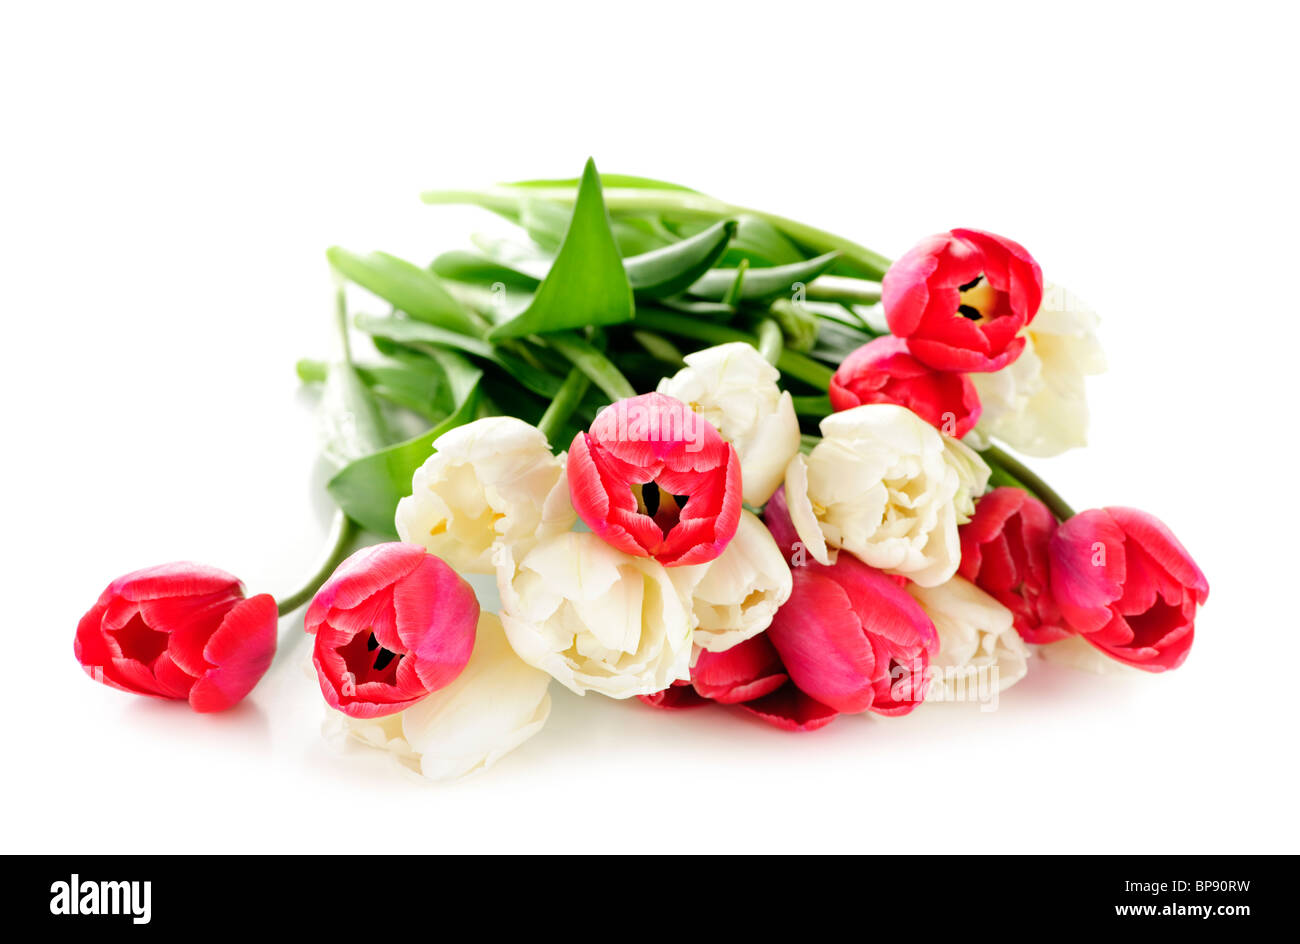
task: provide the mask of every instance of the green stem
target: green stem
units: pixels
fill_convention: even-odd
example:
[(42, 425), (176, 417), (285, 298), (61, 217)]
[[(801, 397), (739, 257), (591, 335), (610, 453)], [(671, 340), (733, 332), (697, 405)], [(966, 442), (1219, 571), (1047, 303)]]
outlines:
[(758, 349), (761, 355), (771, 364), (775, 365), (779, 362), (784, 349), (784, 338), (780, 327), (773, 319), (763, 319), (758, 324), (757, 331)]
[(356, 526), (342, 511), (338, 511), (328, 539), (328, 551), (322, 563), (310, 577), (294, 592), (279, 599), (278, 612), (280, 617), (287, 616), (309, 601), (347, 555), (348, 551), (357, 532)]
[(869, 305), (879, 302), (881, 298), (881, 287), (878, 282), (842, 276), (822, 275), (809, 282), (806, 287), (806, 298), (810, 300)]
[(613, 402), (636, 396), (635, 388), (631, 384), (604, 354), (587, 342), (574, 336), (558, 334), (546, 338), (548, 344), (565, 357), (603, 391)]
[(559, 391), (546, 410), (538, 423), (538, 427), (547, 438), (548, 443), (554, 442), (556, 435), (578, 406), (590, 385), (590, 379), (578, 366), (574, 366), (567, 375)]
[(1073, 516), (1075, 512), (1063, 498), (1035, 473), (1018, 460), (995, 445), (991, 445), (981, 454), (991, 467), (1001, 470), (1018, 482), (1023, 488), (1042, 500), (1057, 519), (1063, 521)]

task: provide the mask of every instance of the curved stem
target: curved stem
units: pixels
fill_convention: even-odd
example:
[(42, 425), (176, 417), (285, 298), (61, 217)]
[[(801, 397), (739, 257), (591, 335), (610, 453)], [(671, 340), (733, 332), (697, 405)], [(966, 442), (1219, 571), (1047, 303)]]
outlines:
[(557, 434), (567, 421), (582, 399), (590, 385), (590, 379), (579, 367), (574, 366), (569, 372), (555, 397), (545, 411), (537, 426), (546, 437), (548, 443), (553, 443)]
[(991, 445), (980, 453), (992, 467), (1003, 471), (1044, 502), (1058, 520), (1063, 521), (1073, 516), (1075, 512), (1063, 498), (1035, 473), (1018, 460), (995, 445)]
[(279, 617), (285, 617), (309, 601), (347, 555), (351, 543), (357, 532), (356, 525), (341, 511), (337, 511), (327, 544), (328, 551), (322, 563), (296, 591), (279, 599), (278, 604)]

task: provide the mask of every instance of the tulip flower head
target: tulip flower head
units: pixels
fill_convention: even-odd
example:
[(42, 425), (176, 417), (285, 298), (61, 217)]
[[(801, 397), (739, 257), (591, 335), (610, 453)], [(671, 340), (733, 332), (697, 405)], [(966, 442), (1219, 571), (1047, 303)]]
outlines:
[(1050, 643), (1074, 634), (1061, 617), (1050, 587), (1049, 544), (1057, 525), (1052, 513), (1040, 500), (1021, 489), (1000, 486), (978, 500), (972, 519), (959, 529), (962, 552), (960, 574), (989, 594), (1012, 612), (1016, 630), (1025, 641), (1036, 644)]
[(1029, 648), (1014, 630), (1012, 613), (994, 598), (959, 575), (932, 589), (910, 584), (908, 591), (933, 621), (939, 640), (938, 650), (930, 662), (931, 685), (929, 697), (945, 701), (996, 698), (996, 694), (1021, 680), (1027, 673)]
[[(930, 657), (938, 650), (938, 639), (933, 622), (896, 579), (863, 563), (850, 553), (840, 553), (832, 566), (809, 560), (792, 568), (793, 590), (787, 603), (778, 611), (766, 635), (778, 651), (788, 673), (799, 689), (823, 704), (843, 713), (858, 713), (869, 710), (886, 715), (908, 714), (926, 695)], [(782, 489), (777, 492), (765, 510), (765, 519), (778, 543), (788, 550), (798, 537), (790, 518)]]
[(788, 599), (792, 586), (790, 570), (780, 548), (758, 517), (745, 509), (734, 538), (719, 557), (705, 564), (673, 568), (668, 572), (690, 609), (694, 645), (706, 650), (723, 651), (766, 630), (776, 612)]
[(1105, 358), (1096, 335), (1097, 315), (1084, 303), (1065, 290), (1048, 283), (1038, 315), (1022, 333), (1026, 345), (1021, 355), (1011, 364), (995, 372), (969, 375), (984, 408), (971, 443), (981, 449), (990, 437), (998, 439), (1025, 455), (1047, 457), (1086, 445), (1089, 413), (1085, 392), (1085, 377), (1105, 372)]
[(1145, 512), (1119, 506), (1081, 512), (1061, 523), (1050, 543), (1052, 591), (1064, 617), (1087, 641), (1116, 660), (1154, 673), (1179, 667), (1186, 658), (1192, 645), (1196, 610), (1208, 598), (1208, 580), (1188, 553), (1164, 524)]
[(392, 542), (364, 548), (345, 560), (315, 596), (305, 616), (305, 629), (316, 636), (313, 660), (323, 695), (330, 706), (355, 718), (370, 718), (398, 712), (456, 679), (470, 658), (480, 609), (472, 588), (445, 563), (417, 545)]
[(487, 768), (542, 729), (550, 711), (549, 675), (523, 663), (510, 648), (497, 615), (481, 612), (472, 655), (463, 672), (455, 680), (398, 713), (372, 718), (355, 718), (327, 708), (326, 733), (348, 737), (390, 753), (403, 767), (431, 780), (457, 779)]
[(618, 550), (637, 557), (652, 557), (665, 566), (705, 563), (719, 556), (737, 530), (742, 505), (740, 463), (734, 447), (708, 422), (680, 401), (657, 392), (618, 401), (600, 412), (588, 432), (577, 434), (569, 451), (568, 476), (573, 507), (592, 531)]
[(186, 700), (195, 711), (212, 712), (230, 708), (250, 692), (269, 667), (275, 652), (278, 617), (275, 599), (265, 594), (245, 599), (241, 581), (222, 570), (192, 563), (170, 563), (134, 572), (114, 580), (78, 624), (74, 644), (75, 657), (91, 677), (120, 690), (168, 699)]
[(829, 393), (833, 408), (840, 412), (863, 404), (890, 403), (904, 406), (945, 434), (960, 439), (974, 427), (980, 416), (980, 400), (970, 375), (937, 370), (922, 363), (911, 354), (904, 339), (889, 336), (876, 339), (857, 349), (845, 359), (831, 379)]
[(868, 565), (930, 587), (953, 576), (961, 560), (957, 529), (973, 510), (972, 496), (982, 493), (991, 471), (979, 456), (958, 440), (944, 436), (910, 410), (894, 404), (870, 404), (831, 414), (820, 422), (823, 438), (807, 456), (797, 455), (787, 470), (784, 500), (804, 546), (817, 562), (830, 564), (832, 547), (850, 551)]
[(461, 572), (493, 573), (492, 551), (497, 542), (508, 542), (518, 549), (545, 536), (569, 530), (577, 520), (569, 501), (563, 456), (553, 456), (542, 431), (512, 416), (486, 417), (446, 432), (433, 443), (433, 455), (413, 474), (412, 493), (398, 503), (395, 526), (402, 541), (420, 544)]
[(691, 618), (667, 570), (653, 559), (625, 554), (588, 532), (568, 532), (541, 541), (516, 562), (511, 548), (505, 546), (498, 569), (502, 624), (512, 647), (525, 662), (546, 672), (577, 694), (593, 691), (618, 699), (660, 691), (676, 680), (688, 678), (692, 647)]
[(1019, 333), (1037, 314), (1044, 290), (1040, 267), (1023, 247), (1009, 239), (978, 230), (956, 229), (924, 239), (890, 267), (882, 281), (882, 303), (892, 335), (907, 339), (909, 352), (922, 362), (943, 371), (996, 371), (1017, 359), (1026, 344)]
[(791, 680), (776, 649), (765, 633), (747, 640), (723, 652), (701, 652), (691, 670), (691, 680), (679, 682), (664, 690), (639, 698), (652, 707), (671, 709), (694, 707), (712, 702), (737, 706), (772, 725), (791, 731), (806, 732), (816, 730), (829, 724), (840, 713), (806, 694)]

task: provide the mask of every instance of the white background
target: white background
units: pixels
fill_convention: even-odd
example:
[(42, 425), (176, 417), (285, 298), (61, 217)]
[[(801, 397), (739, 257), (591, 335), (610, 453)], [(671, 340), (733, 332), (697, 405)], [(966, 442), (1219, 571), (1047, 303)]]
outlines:
[[(1082, 4), (1074, 14), (1039, 5), (802, 3), (764, 6), (477, 4), (458, 11), (352, 5), (8, 5), (0, 16), (0, 266), (4, 312), (3, 764), (0, 843), (6, 851), (425, 850), (1300, 851), (1296, 813), (1297, 320), (1296, 21), (1284, 5)], [(1212, 590), (1189, 662), (1167, 677), (1099, 678), (1040, 664), (987, 715), (968, 705), (931, 705), (900, 721), (842, 718), (817, 735), (789, 735), (719, 709), (673, 714), (559, 690), (548, 728), (486, 775), (447, 787), (409, 781), (377, 753), (336, 753), (319, 738), (320, 699), (298, 639), (243, 708), (213, 718), (93, 685), (71, 657), (75, 622), (113, 576), (154, 562), (194, 558), (237, 572), (253, 591), (285, 591), (316, 557), (327, 514), (313, 475), (317, 430), (292, 368), (297, 357), (332, 353), (327, 245), (385, 249), (420, 261), (457, 246), (485, 217), (470, 209), (422, 207), (421, 189), (577, 173), (590, 154), (604, 171), (654, 175), (840, 231), (894, 257), (934, 230), (978, 225), (1023, 241), (1047, 272), (1100, 310), (1111, 373), (1090, 383), (1094, 417), (1091, 448), (1035, 465), (1080, 508), (1122, 502), (1167, 520), (1208, 573)], [(281, 625), (296, 640), (301, 617)]]

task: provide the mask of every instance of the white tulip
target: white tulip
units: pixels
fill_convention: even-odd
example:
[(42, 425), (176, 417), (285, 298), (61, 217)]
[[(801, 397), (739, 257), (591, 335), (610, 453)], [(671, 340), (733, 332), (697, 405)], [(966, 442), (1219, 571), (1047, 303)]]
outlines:
[(823, 437), (807, 457), (796, 457), (787, 468), (786, 495), (793, 523), (806, 550), (824, 564), (830, 559), (829, 546), (845, 549), (876, 568), (908, 577), (921, 586), (933, 586), (951, 579), (961, 561), (957, 527), (972, 512), (974, 496), (984, 492), (990, 469), (972, 450), (942, 434), (906, 408), (891, 404), (871, 404), (832, 414), (820, 423)]
[(690, 611), (694, 645), (707, 651), (722, 652), (766, 630), (776, 612), (792, 593), (792, 575), (780, 549), (766, 527), (753, 513), (744, 510), (736, 534), (719, 557), (703, 564), (670, 568), (669, 574)]
[(434, 442), (434, 453), (413, 475), (413, 494), (399, 501), (395, 523), (401, 540), (422, 545), (461, 572), (493, 573), (493, 547), (506, 542), (518, 550), (547, 535), (568, 531), (577, 519), (570, 502), (563, 454), (554, 456), (540, 430), (512, 416), (487, 417), (446, 432)]
[(928, 588), (910, 584), (907, 589), (934, 623), (939, 639), (939, 653), (931, 658), (932, 681), (929, 698), (938, 701), (971, 700), (973, 693), (983, 698), (1006, 689), (1026, 676), (1029, 649), (1013, 627), (1013, 614), (1004, 605), (959, 575), (938, 586)]
[(690, 616), (665, 568), (652, 558), (633, 557), (614, 548), (590, 532), (568, 532), (541, 540), (516, 563), (513, 548), (503, 545), (497, 572), (505, 631), (512, 647), (524, 661), (546, 672), (579, 695), (592, 690), (618, 699), (661, 691), (676, 680), (688, 678), (691, 650)]
[(1086, 444), (1089, 415), (1085, 392), (1085, 377), (1105, 372), (1105, 359), (1096, 336), (1098, 318), (1092, 310), (1062, 288), (1047, 284), (1044, 299), (1036, 318), (1021, 332), (1027, 343), (1019, 359), (997, 372), (971, 374), (983, 407), (980, 421), (972, 432), (970, 441), (981, 449), (990, 437), (1000, 440), (1018, 451), (1029, 456), (1049, 457)]
[(778, 388), (779, 372), (748, 343), (733, 342), (697, 351), (683, 358), (687, 366), (671, 378), (662, 378), (657, 391), (682, 401), (711, 424), (735, 447), (741, 465), (743, 500), (755, 507), (762, 506), (782, 483), (786, 466), (799, 449), (800, 431), (791, 396)]
[(550, 711), (549, 675), (523, 663), (510, 647), (497, 614), (482, 612), (472, 654), (463, 672), (451, 683), (398, 713), (371, 719), (356, 719), (329, 708), (324, 730), (328, 736), (345, 736), (390, 752), (406, 768), (432, 780), (455, 779), (487, 768), (542, 729)]

